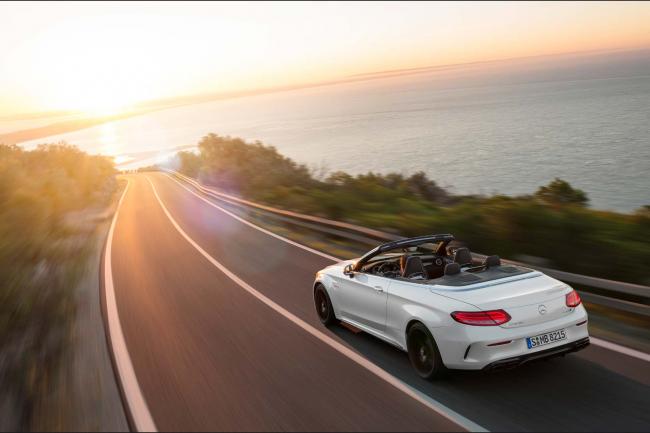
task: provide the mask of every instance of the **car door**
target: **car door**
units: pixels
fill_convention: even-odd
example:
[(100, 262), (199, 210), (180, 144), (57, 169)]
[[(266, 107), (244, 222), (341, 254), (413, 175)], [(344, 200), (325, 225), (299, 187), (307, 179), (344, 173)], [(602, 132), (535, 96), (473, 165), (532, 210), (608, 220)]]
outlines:
[(359, 272), (355, 272), (351, 277), (346, 277), (340, 281), (341, 290), (339, 292), (341, 301), (340, 307), (343, 317), (376, 331), (380, 333), (384, 332), (386, 321), (387, 298), (388, 288), (392, 281), (386, 278)]

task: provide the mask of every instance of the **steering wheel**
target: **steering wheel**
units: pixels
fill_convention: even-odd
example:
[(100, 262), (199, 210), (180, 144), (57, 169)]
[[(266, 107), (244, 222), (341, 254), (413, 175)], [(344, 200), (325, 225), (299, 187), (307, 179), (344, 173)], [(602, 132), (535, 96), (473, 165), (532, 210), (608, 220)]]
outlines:
[(435, 275), (440, 274), (440, 275), (444, 274), (444, 269), (447, 263), (447, 262), (444, 257), (436, 256), (433, 261), (431, 266), (435, 268), (434, 269), (432, 273)]

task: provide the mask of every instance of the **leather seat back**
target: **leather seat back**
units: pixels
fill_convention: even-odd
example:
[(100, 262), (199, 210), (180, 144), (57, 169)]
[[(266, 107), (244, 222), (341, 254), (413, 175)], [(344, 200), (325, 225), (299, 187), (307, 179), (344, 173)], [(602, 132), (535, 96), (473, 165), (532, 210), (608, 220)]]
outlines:
[(470, 250), (467, 248), (458, 248), (455, 253), (454, 258), (454, 262), (457, 263), (462, 266), (471, 265), (472, 263), (472, 256)]
[(497, 255), (494, 255), (486, 257), (483, 263), (487, 268), (493, 267), (501, 265), (501, 261), (499, 256)]
[(427, 276), (423, 263), (420, 257), (416, 256), (406, 256), (402, 258), (402, 277), (406, 278), (410, 278), (419, 277), (426, 278)]
[(444, 273), (446, 275), (456, 275), (460, 273), (460, 265), (457, 263), (450, 263), (445, 266)]

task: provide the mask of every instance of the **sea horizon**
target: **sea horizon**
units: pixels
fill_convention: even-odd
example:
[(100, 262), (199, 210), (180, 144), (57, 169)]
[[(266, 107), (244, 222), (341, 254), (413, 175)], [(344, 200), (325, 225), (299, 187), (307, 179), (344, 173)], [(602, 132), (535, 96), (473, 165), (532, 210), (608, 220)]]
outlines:
[(71, 132), (22, 142), (27, 149), (41, 142), (65, 141), (87, 151), (115, 156), (118, 163), (133, 161), (132, 167), (164, 160), (180, 148), (191, 148), (207, 133), (238, 136), (249, 141), (260, 140), (299, 162), (326, 172), (342, 170), (357, 174), (369, 171), (410, 173), (421, 170), (455, 194), (530, 194), (557, 176), (588, 192), (593, 208), (629, 212), (649, 203), (650, 166), (648, 113), (650, 109), (650, 58), (647, 50), (626, 50), (618, 52), (555, 56), (550, 63), (548, 56), (519, 59), (410, 74), (398, 74), (379, 78), (199, 102), (153, 111)]

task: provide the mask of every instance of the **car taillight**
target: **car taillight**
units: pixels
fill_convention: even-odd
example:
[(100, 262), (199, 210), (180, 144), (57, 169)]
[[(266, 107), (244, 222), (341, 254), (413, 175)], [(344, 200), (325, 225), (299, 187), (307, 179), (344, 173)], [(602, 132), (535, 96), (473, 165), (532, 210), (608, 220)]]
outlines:
[(581, 299), (578, 293), (574, 290), (571, 291), (571, 292), (566, 295), (566, 306), (571, 307), (571, 308), (576, 307), (581, 304)]
[(460, 323), (473, 326), (496, 326), (504, 324), (511, 320), (511, 318), (509, 314), (503, 310), (490, 310), (492, 311), (472, 312), (460, 312), (458, 311), (451, 313), (453, 319)]

